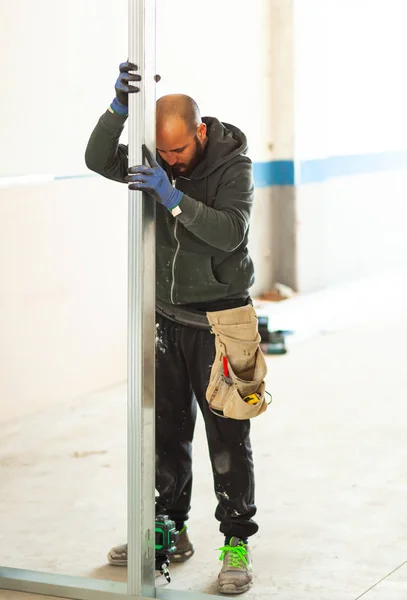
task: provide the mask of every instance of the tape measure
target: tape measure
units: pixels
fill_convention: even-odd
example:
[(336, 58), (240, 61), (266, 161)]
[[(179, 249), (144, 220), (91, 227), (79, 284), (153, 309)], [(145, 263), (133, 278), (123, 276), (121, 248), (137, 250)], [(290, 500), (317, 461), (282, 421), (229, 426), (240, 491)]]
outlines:
[(254, 405), (258, 403), (261, 399), (259, 394), (254, 393), (243, 398), (243, 401), (250, 405)]

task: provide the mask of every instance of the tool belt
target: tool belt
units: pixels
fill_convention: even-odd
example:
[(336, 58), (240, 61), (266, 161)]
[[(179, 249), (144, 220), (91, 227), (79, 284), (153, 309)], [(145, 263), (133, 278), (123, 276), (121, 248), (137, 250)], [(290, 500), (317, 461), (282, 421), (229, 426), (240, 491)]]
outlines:
[(213, 413), (222, 417), (243, 420), (258, 416), (267, 409), (265, 377), (267, 373), (267, 365), (259, 344), (261, 339), (258, 329), (258, 319), (252, 304), (240, 307), (216, 312), (207, 312), (207, 316), (212, 332), (215, 336), (216, 355), (211, 371), (209, 384), (206, 393), (206, 398)]

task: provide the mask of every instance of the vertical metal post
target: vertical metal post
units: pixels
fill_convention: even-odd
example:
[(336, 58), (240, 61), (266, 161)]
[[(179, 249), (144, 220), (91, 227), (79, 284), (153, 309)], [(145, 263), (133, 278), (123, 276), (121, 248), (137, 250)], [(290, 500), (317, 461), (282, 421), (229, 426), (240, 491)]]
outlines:
[[(155, 201), (147, 195), (129, 191), (128, 214), (128, 375), (128, 595), (135, 596), (155, 597), (155, 529), (155, 347)], [(155, 0), (129, 0), (129, 61), (137, 65), (142, 79), (139, 93), (129, 95), (129, 167), (143, 163), (142, 148), (143, 142), (155, 153)]]

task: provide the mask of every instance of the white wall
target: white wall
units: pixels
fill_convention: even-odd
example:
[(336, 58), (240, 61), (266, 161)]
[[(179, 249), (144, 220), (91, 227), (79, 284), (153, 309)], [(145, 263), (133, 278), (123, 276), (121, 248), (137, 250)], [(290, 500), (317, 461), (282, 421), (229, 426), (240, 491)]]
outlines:
[(407, 239), (403, 232), (407, 218), (407, 171), (392, 170), (338, 177), (329, 175), (328, 168), (333, 162), (332, 157), (388, 152), (407, 149), (407, 122), (405, 115), (407, 92), (403, 75), (407, 44), (405, 33), (407, 5), (403, 0), (390, 0), (385, 3), (360, 0), (296, 0), (294, 17), (295, 29), (295, 158), (298, 163), (305, 160), (321, 159), (320, 169), (327, 169), (326, 179), (320, 183), (307, 183), (299, 179), (296, 191), (297, 217), (297, 286), (300, 291), (306, 292), (376, 273), (389, 271), (398, 266), (407, 266)]
[(0, 420), (11, 418), (112, 385), (126, 379), (127, 229), (127, 195), (125, 185), (121, 188), (111, 182), (96, 179), (55, 182), (34, 186), (28, 191), (21, 187), (14, 187), (0, 191), (0, 268), (1, 280), (0, 303)]
[(297, 160), (334, 156), (388, 151), (406, 148), (407, 132), (407, 121), (404, 117), (405, 107), (407, 103), (407, 88), (404, 83), (405, 59), (407, 48), (407, 39), (405, 35), (405, 24), (407, 17), (407, 3), (403, 0), (389, 0), (385, 3), (362, 0), (295, 0), (295, 60), (296, 68), (295, 91), (296, 99), (295, 148)]
[[(407, 243), (406, 236), (407, 210), (407, 171), (390, 173), (376, 173), (351, 177), (333, 178), (322, 184), (305, 185), (297, 189), (298, 247), (298, 285), (300, 290), (305, 293), (362, 278), (396, 270), (407, 266)], [(392, 294), (391, 290), (378, 290), (379, 294)]]
[(127, 0), (115, 0), (114, 4), (97, 0), (72, 0), (65, 2), (58, 0), (12, 0), (0, 0), (0, 70), (2, 81), (2, 92), (0, 96), (0, 113), (2, 117), (0, 151), (0, 176), (23, 175), (34, 173), (75, 174), (87, 172), (83, 156), (90, 129), (97, 114), (102, 113), (113, 98), (117, 66), (127, 54)]

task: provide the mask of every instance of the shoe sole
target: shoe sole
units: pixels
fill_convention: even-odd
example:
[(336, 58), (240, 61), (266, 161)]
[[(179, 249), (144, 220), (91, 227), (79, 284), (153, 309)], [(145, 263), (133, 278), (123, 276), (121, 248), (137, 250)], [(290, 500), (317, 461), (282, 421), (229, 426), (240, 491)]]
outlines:
[(236, 586), (231, 584), (222, 586), (218, 586), (218, 592), (222, 594), (232, 595), (236, 595), (244, 593), (248, 591), (252, 586), (252, 582), (241, 588), (237, 589)]
[(177, 553), (170, 555), (169, 556), (170, 563), (183, 563), (187, 561), (194, 555), (195, 551), (193, 547), (182, 553)]
[(127, 567), (127, 559), (120, 559), (112, 557), (109, 553), (107, 557), (107, 558), (110, 565), (114, 566), (123, 567)]

